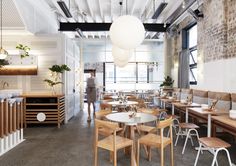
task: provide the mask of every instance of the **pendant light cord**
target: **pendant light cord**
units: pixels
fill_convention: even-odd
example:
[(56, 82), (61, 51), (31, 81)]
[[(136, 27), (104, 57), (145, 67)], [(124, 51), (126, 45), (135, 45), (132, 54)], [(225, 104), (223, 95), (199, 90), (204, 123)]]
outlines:
[(2, 47), (2, 0), (1, 1), (1, 49)]

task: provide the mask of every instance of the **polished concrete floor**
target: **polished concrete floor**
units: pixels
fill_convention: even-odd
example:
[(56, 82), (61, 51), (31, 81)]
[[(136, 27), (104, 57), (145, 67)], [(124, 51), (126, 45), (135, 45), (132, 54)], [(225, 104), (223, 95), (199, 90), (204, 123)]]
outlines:
[[(7, 153), (0, 157), (0, 166), (93, 166), (93, 138), (94, 126), (93, 119), (91, 123), (87, 123), (87, 115), (86, 111), (81, 111), (78, 115), (70, 120), (68, 124), (64, 125), (59, 129), (55, 126), (36, 126), (25, 129), (25, 141)], [(193, 166), (197, 152), (189, 143), (184, 155), (180, 154), (184, 143), (182, 138), (174, 149), (175, 166)], [(141, 166), (156, 166), (160, 165), (159, 151), (153, 148), (152, 158), (151, 162), (147, 161), (142, 148), (141, 153)], [(198, 166), (210, 166), (213, 156), (209, 152), (205, 152), (200, 156)], [(109, 161), (109, 153), (103, 150), (99, 150), (99, 166), (108, 166), (112, 165)], [(123, 154), (123, 151), (118, 151), (118, 166), (130, 166), (130, 157)], [(228, 165), (225, 154), (223, 153), (218, 157), (219, 166), (226, 166)], [(165, 152), (165, 165), (170, 165), (169, 148), (167, 148)], [(231, 157), (235, 164), (236, 145), (234, 145), (230, 149)], [(230, 141), (233, 142), (233, 138), (229, 137), (225, 137)], [(205, 129), (204, 127), (200, 134), (205, 134)]]

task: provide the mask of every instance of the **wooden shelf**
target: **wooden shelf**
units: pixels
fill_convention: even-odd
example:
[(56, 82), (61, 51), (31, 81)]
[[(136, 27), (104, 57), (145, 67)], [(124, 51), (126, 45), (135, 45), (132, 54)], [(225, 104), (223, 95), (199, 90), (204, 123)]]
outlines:
[[(29, 95), (24, 95), (25, 101), (24, 106), (25, 114), (24, 112), (25, 118), (25, 125), (27, 128), (27, 124), (57, 124), (58, 128), (60, 128), (61, 123), (64, 122), (65, 118), (65, 102), (64, 104), (65, 99), (64, 95), (52, 95), (50, 96), (49, 94), (43, 95), (41, 94), (37, 95), (35, 94), (31, 95), (27, 94)], [(45, 121), (41, 122), (40, 123), (37, 119), (37, 114), (39, 113), (44, 113), (46, 117)]]

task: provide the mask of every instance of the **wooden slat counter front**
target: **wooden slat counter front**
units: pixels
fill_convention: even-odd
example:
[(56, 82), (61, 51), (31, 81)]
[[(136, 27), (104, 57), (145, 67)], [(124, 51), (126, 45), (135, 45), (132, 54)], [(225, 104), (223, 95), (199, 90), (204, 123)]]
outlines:
[(228, 114), (224, 115), (216, 116), (212, 116), (213, 124), (213, 135), (214, 137), (216, 133), (215, 130), (216, 132), (216, 127), (218, 127), (231, 134), (235, 136), (236, 136), (236, 120), (230, 119), (230, 118)]
[[(24, 94), (23, 96), (25, 100), (24, 106), (25, 114), (25, 125), (27, 128), (27, 124), (57, 124), (58, 128), (60, 128), (60, 123), (64, 122), (65, 116), (65, 99), (64, 95), (60, 95), (42, 94)], [(45, 121), (41, 122), (37, 120), (37, 117), (38, 113), (44, 113), (46, 117)]]

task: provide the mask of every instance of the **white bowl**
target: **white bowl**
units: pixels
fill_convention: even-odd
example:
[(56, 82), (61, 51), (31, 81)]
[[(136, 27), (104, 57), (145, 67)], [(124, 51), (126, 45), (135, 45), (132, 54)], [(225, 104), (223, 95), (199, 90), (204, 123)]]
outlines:
[(173, 99), (173, 97), (168, 97), (168, 99)]
[(229, 113), (229, 117), (232, 119), (236, 119), (236, 110), (230, 110)]

